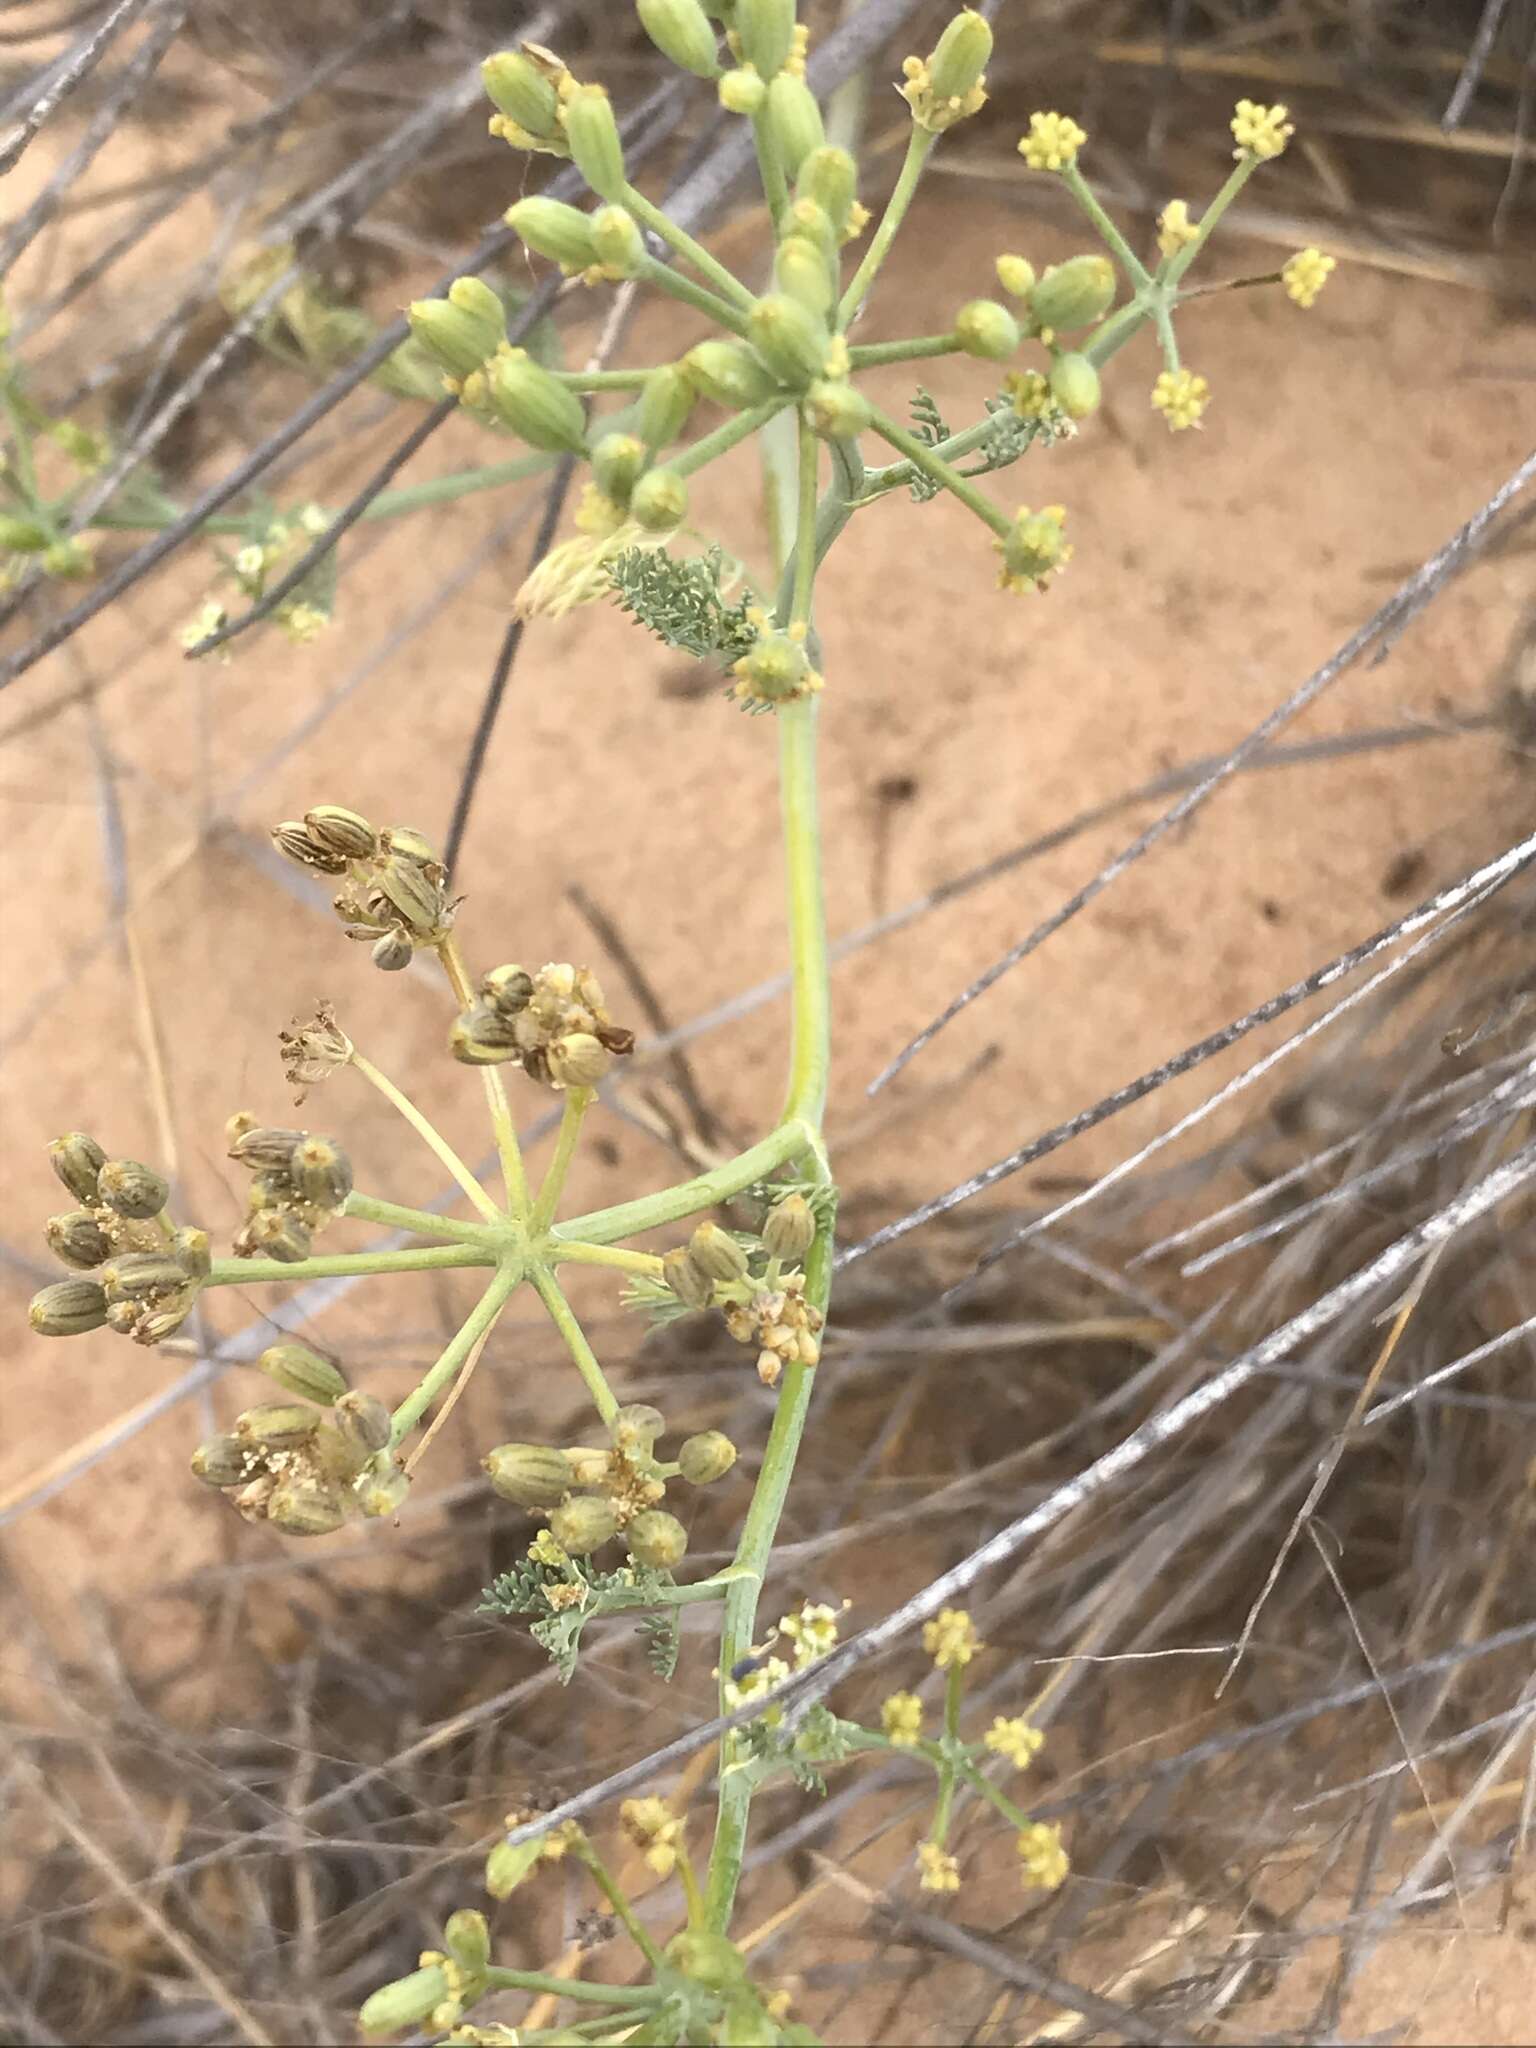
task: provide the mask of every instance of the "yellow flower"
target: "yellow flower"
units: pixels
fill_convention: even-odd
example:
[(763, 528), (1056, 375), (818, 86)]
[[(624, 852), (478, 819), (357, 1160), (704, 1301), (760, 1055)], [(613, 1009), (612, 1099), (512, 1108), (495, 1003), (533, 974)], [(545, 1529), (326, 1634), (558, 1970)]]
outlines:
[(1301, 308), (1311, 308), (1336, 265), (1335, 259), (1322, 253), (1313, 246), (1294, 254), (1282, 267), (1281, 276), (1287, 295)]
[(550, 1530), (546, 1528), (540, 1530), (528, 1547), (526, 1554), (530, 1560), (557, 1569), (562, 1567), (569, 1562), (568, 1554), (554, 1538)]
[(913, 1746), (920, 1738), (924, 1713), (923, 1703), (916, 1695), (908, 1692), (897, 1692), (886, 1698), (881, 1707), (881, 1719), (884, 1732), (893, 1745), (899, 1747)]
[(317, 637), (330, 622), (330, 613), (324, 609), (308, 602), (299, 602), (279, 608), (276, 617), (277, 622), (284, 632), (298, 644), (305, 644)]
[(966, 1666), (982, 1647), (968, 1611), (947, 1609), (925, 1624), (923, 1634), (924, 1648), (940, 1670)]
[(575, 518), (579, 536), (555, 546), (539, 562), (521, 586), (514, 601), (514, 615), (525, 618), (540, 615), (558, 619), (576, 608), (603, 600), (613, 593), (607, 565), (630, 547), (657, 544), (657, 536), (646, 532), (593, 484), (585, 485)]
[(983, 1739), (988, 1750), (1008, 1758), (1018, 1770), (1026, 1768), (1043, 1744), (1045, 1736), (1022, 1717), (1009, 1718), (997, 1717)]
[(1037, 371), (1011, 372), (1004, 378), (1004, 387), (1012, 401), (1014, 409), (1019, 418), (1045, 420), (1056, 408), (1046, 375)]
[(1151, 397), (1153, 407), (1162, 412), (1171, 432), (1198, 426), (1209, 400), (1209, 385), (1204, 377), (1185, 369), (1177, 371), (1163, 371), (1156, 380)]
[(959, 1866), (956, 1858), (946, 1852), (937, 1844), (930, 1841), (921, 1844), (917, 1852), (917, 1862), (921, 1873), (920, 1889), (939, 1892), (957, 1892), (960, 1884)]
[[(226, 608), (215, 600), (209, 599), (182, 629), (179, 638), (184, 649), (189, 649), (227, 623), (228, 615)], [(232, 657), (232, 649), (226, 644), (214, 651), (217, 659), (227, 663)]]
[(785, 62), (784, 69), (790, 75), (801, 79), (805, 77), (810, 31), (808, 24), (798, 23), (793, 30), (790, 53)]
[[(1021, 507), (1007, 535), (998, 538), (993, 544), (1003, 558), (998, 587), (1016, 593), (1045, 589), (1052, 574), (1060, 571), (1072, 557), (1073, 549), (1064, 539), (1065, 508), (1051, 505), (1034, 514), (1028, 507)], [(954, 1661), (968, 1661), (970, 1652)], [(969, 1618), (961, 1615), (966, 1627), (970, 1627)], [(945, 1658), (935, 1656), (943, 1669)], [(934, 1628), (936, 1624), (930, 1623), (924, 1637)]]
[(1198, 237), (1198, 226), (1190, 220), (1187, 203), (1180, 198), (1169, 202), (1158, 219), (1158, 244), (1161, 254), (1166, 258), (1171, 257)]
[[(722, 1688), (722, 1706), (727, 1713), (732, 1713), (774, 1689), (792, 1675), (790, 1665), (780, 1657), (770, 1656), (739, 1680), (727, 1679)], [(782, 1707), (774, 1706), (763, 1717), (765, 1725), (774, 1726), (782, 1719)]]
[(1288, 108), (1282, 104), (1264, 106), (1246, 98), (1239, 100), (1230, 128), (1238, 146), (1233, 155), (1239, 158), (1249, 154), (1260, 160), (1271, 160), (1281, 155), (1294, 132), (1294, 125), (1287, 120)]
[(669, 1876), (677, 1864), (683, 1824), (662, 1798), (650, 1796), (623, 1801), (620, 1812), (621, 1824), (634, 1843), (643, 1849), (646, 1865), (659, 1876)]
[(1087, 134), (1072, 117), (1050, 112), (1031, 113), (1029, 131), (1016, 145), (1031, 169), (1058, 172), (1074, 166), (1078, 150), (1089, 140)]
[(801, 1669), (833, 1650), (839, 1639), (839, 1611), (827, 1604), (806, 1602), (797, 1614), (780, 1617), (777, 1634), (787, 1638), (794, 1646), (795, 1669)]
[(1064, 1881), (1069, 1869), (1069, 1861), (1061, 1841), (1060, 1825), (1036, 1822), (1026, 1827), (1017, 1837), (1016, 1847), (1024, 1866), (1022, 1880), (1027, 1888), (1055, 1889)]

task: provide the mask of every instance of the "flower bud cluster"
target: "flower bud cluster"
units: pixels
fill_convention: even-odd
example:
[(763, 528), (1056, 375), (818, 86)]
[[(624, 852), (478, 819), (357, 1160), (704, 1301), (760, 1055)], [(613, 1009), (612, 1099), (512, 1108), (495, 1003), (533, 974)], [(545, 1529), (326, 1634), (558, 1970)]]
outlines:
[[(482, 1462), (494, 1491), (517, 1506), (548, 1516), (541, 1561), (558, 1564), (572, 1557), (586, 1557), (622, 1535), (633, 1564), (660, 1572), (675, 1569), (686, 1553), (688, 1537), (680, 1521), (661, 1507), (670, 1478), (679, 1476), (692, 1485), (711, 1484), (730, 1470), (736, 1459), (736, 1447), (719, 1431), (702, 1432), (684, 1441), (675, 1464), (658, 1460), (654, 1446), (666, 1427), (663, 1416), (653, 1406), (633, 1404), (620, 1409), (611, 1422), (608, 1448), (577, 1447), (566, 1452), (550, 1446), (515, 1442), (496, 1446)], [(572, 1604), (584, 1595), (575, 1584), (568, 1595), (558, 1586), (545, 1589), (553, 1605)]]
[(786, 1197), (769, 1213), (760, 1238), (765, 1263), (754, 1273), (750, 1246), (710, 1222), (698, 1225), (687, 1244), (663, 1255), (663, 1280), (684, 1310), (718, 1309), (733, 1339), (757, 1350), (758, 1376), (766, 1386), (775, 1386), (786, 1363), (813, 1366), (819, 1361), (823, 1313), (805, 1298), (805, 1274), (799, 1269), (781, 1270), (788, 1260), (804, 1258), (815, 1238), (816, 1219), (804, 1197), (796, 1193)]
[[(851, 1603), (844, 1601), (839, 1609), (825, 1603), (806, 1602), (795, 1612), (781, 1616), (764, 1646), (752, 1648), (735, 1666), (722, 1685), (722, 1707), (731, 1713), (770, 1692), (793, 1675), (805, 1670), (835, 1649), (840, 1638), (840, 1618)], [(763, 1718), (769, 1727), (777, 1724), (782, 1711), (774, 1707)], [(788, 1655), (780, 1655), (774, 1647), (782, 1641), (788, 1646)]]
[(348, 937), (371, 944), (374, 963), (387, 972), (407, 966), (416, 947), (438, 945), (452, 927), (453, 907), (446, 892), (446, 871), (428, 840), (414, 828), (402, 825), (378, 830), (365, 818), (338, 805), (320, 805), (306, 812), (302, 820), (282, 822), (270, 833), (277, 850), (298, 865), (345, 881), (332, 903)]
[(373, 1395), (348, 1389), (346, 1379), (334, 1362), (298, 1343), (288, 1341), (264, 1351), (257, 1365), (290, 1399), (256, 1405), (236, 1418), (230, 1430), (203, 1443), (193, 1454), (191, 1469), (200, 1481), (225, 1493), (245, 1521), (269, 1523), (284, 1534), (302, 1537), (332, 1533), (353, 1519), (397, 1513), (406, 1498), (409, 1483), (388, 1457), (391, 1429), (389, 1409)]
[(354, 1181), (348, 1154), (331, 1138), (304, 1130), (261, 1125), (251, 1112), (237, 1112), (226, 1125), (229, 1157), (252, 1174), (246, 1220), (232, 1242), (236, 1257), (267, 1257), (294, 1264), (310, 1256), (313, 1236), (343, 1211)]
[(191, 1227), (175, 1228), (164, 1212), (170, 1189), (165, 1176), (135, 1160), (109, 1159), (100, 1145), (85, 1133), (71, 1132), (53, 1141), (48, 1150), (55, 1174), (80, 1206), (49, 1218), (44, 1231), (49, 1247), (72, 1276), (38, 1291), (29, 1307), (29, 1321), (37, 1335), (68, 1336), (106, 1327), (148, 1346), (173, 1334), (187, 1318), (211, 1266), (209, 1240), (205, 1232)]
[[(250, 600), (259, 600), (273, 579), (280, 577), (330, 524), (329, 516), (319, 504), (308, 503), (287, 517), (273, 520), (235, 552), (231, 566), (241, 593)], [(293, 641), (304, 644), (316, 637), (331, 622), (335, 577), (334, 559), (328, 559), (302, 580), (270, 616)]]
[(476, 1003), (456, 1019), (449, 1038), (454, 1057), (470, 1065), (512, 1064), (521, 1066), (531, 1079), (556, 1090), (596, 1087), (609, 1072), (614, 1058), (630, 1054), (634, 1045), (633, 1031), (615, 1024), (608, 1013), (600, 984), (590, 970), (564, 963), (549, 963), (532, 973), (514, 964), (493, 968), (481, 981)]

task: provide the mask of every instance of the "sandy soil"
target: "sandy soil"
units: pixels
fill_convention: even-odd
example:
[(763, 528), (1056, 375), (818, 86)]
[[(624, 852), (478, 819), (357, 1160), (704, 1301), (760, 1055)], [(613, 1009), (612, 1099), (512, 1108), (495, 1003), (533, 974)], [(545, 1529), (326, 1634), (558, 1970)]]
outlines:
[[(854, 524), (826, 580), (825, 805), (831, 928), (841, 934), (1010, 846), (1249, 730), (1483, 500), (1531, 446), (1530, 340), (1450, 290), (1343, 270), (1312, 314), (1256, 292), (1202, 310), (1185, 350), (1216, 391), (1206, 431), (1171, 439), (1147, 406), (1151, 352), (1132, 350), (1096, 429), (996, 486), (1002, 498), (1067, 504), (1078, 557), (1047, 599), (998, 595), (986, 538), (959, 507), (888, 502)], [(218, 1135), (230, 1109), (286, 1110), (272, 1033), (324, 993), (379, 1065), (403, 1079), (472, 1158), (483, 1150), (476, 1081), (441, 1053), (446, 1005), (425, 972), (385, 982), (264, 859), (264, 827), (321, 799), (442, 830), (527, 538), (490, 539), (508, 503), (475, 499), (369, 536), (351, 555), (335, 629), (307, 650), (268, 636), (227, 667), (184, 668), (168, 636), (207, 590), (207, 557), (150, 583), (6, 698), (0, 783), (9, 859), (0, 1118), (7, 1138), (3, 1499), (22, 1497), (76, 1446), (168, 1387), (190, 1361), (139, 1352), (106, 1335), (47, 1347), (15, 1334), (46, 1214), (61, 1206), (40, 1146), (58, 1128), (88, 1127), (116, 1149), (176, 1166), (179, 1215), (227, 1232), (239, 1208)], [(875, 1105), (863, 1087), (950, 996), (1087, 878), (1150, 813), (1138, 810), (961, 899), (840, 967), (833, 1130), (844, 1172), (885, 1215), (950, 1185), (1352, 943), (1529, 826), (1529, 768), (1485, 734), (1246, 778), (973, 1008)], [(617, 920), (673, 1022), (706, 1015), (782, 967), (771, 727), (680, 692), (678, 660), (607, 609), (528, 636), (463, 862), (461, 927), (471, 959), (588, 957), (630, 1015), (629, 992), (569, 898), (578, 884)], [(130, 1600), (212, 1556), (271, 1549), (191, 1496), (184, 1459), (209, 1422), (251, 1399), (250, 1377), (237, 1374), (165, 1416), (7, 1531), (8, 1556), (35, 1605), (78, 1583)], [(1349, 733), (1481, 707), (1529, 590), (1529, 559), (1511, 558), (1468, 575), (1375, 667), (1350, 672), (1291, 736)], [(982, 289), (1000, 246), (1052, 261), (1070, 246), (991, 198), (923, 205), (864, 338), (932, 323)], [(1393, 2011), (1415, 2008), (1419, 2040), (1531, 2040), (1530, 1951), (1518, 1932), (1424, 1953), (1422, 1996), (1398, 1973)], [(692, 1054), (702, 1090), (735, 1134), (750, 1135), (776, 1107), (785, 1010), (774, 1000), (701, 1039)], [(677, 1113), (667, 1083), (620, 1103), (575, 1174), (571, 1202), (583, 1208), (658, 1183), (674, 1162), (648, 1126)], [(440, 1175), (375, 1100), (343, 1082), (306, 1113), (346, 1137), (369, 1189), (407, 1201), (434, 1196)], [(392, 1295), (386, 1351), (375, 1297), (352, 1293), (318, 1327), (355, 1359), (375, 1344), (379, 1390), (405, 1383), (410, 1344), (453, 1291), (406, 1284)], [(1054, 1158), (1053, 1175), (1102, 1168), (1197, 1097), (1173, 1092)], [(764, 535), (746, 463), (698, 491), (700, 522), (761, 555)], [(395, 436), (398, 420), (360, 432), (292, 488), (335, 503)], [(937, 362), (924, 380), (951, 419), (971, 417), (986, 387), (976, 365)], [(630, 355), (649, 361), (694, 338), (683, 322), (651, 312), (635, 325)], [(215, 1302), (209, 1326), (227, 1334), (266, 1304), (257, 1290)], [(445, 470), (481, 452), (455, 429), (412, 474)], [(454, 578), (458, 594), (423, 627), (419, 612)], [(490, 1358), (498, 1372), (517, 1357), (516, 1322)]]

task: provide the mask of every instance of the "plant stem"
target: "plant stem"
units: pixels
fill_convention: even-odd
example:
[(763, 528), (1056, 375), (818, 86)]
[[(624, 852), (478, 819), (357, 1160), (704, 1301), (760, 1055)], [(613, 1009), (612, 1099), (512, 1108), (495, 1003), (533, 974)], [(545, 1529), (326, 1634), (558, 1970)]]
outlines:
[(566, 1092), (555, 1151), (541, 1187), (529, 1221), (529, 1233), (535, 1237), (544, 1235), (552, 1221), (578, 1143), (583, 1120), (595, 1097), (595, 1090), (573, 1086)]
[(499, 1241), (499, 1233), (491, 1227), (401, 1205), (352, 1190), (343, 1206), (343, 1214), (394, 1228), (409, 1230), (420, 1236), (436, 1237), (474, 1244), (493, 1244)]
[(661, 1259), (653, 1255), (605, 1245), (566, 1242), (558, 1238), (546, 1238), (543, 1250), (549, 1264), (573, 1263), (612, 1268), (660, 1279), (663, 1269)]
[(818, 1135), (801, 1122), (789, 1121), (730, 1161), (658, 1193), (568, 1220), (550, 1235), (551, 1256), (557, 1259), (565, 1255), (561, 1247), (575, 1240), (597, 1245), (615, 1242), (682, 1219), (727, 1200), (792, 1157), (814, 1148)]
[(958, 352), (960, 346), (952, 332), (900, 341), (855, 345), (849, 348), (850, 367), (855, 370), (922, 358), (941, 356)]
[(798, 1120), (816, 1134), (814, 1149), (821, 1154), (819, 1131), (825, 1107), (830, 1065), (830, 997), (817, 798), (817, 699), (811, 698), (785, 707), (778, 713), (784, 841), (792, 983), (792, 1024), (790, 1070), (784, 1121)]
[(420, 1110), (362, 1053), (354, 1049), (350, 1064), (384, 1097), (424, 1140), (483, 1217), (493, 1225), (503, 1220), (500, 1212), (481, 1187), (469, 1168)]
[(679, 475), (686, 476), (693, 473), (759, 430), (786, 408), (790, 401), (787, 397), (774, 399), (735, 416), (690, 445), (665, 465)]
[[(526, 1218), (529, 1208), (529, 1193), (521, 1153), (502, 1077), (497, 1067), (488, 1066), (480, 1069), (510, 1210), (519, 1219)], [(439, 942), (437, 950), (457, 1002), (462, 1010), (472, 1007), (475, 995), (456, 942), (450, 933)]]
[[(780, 624), (808, 626), (811, 614), (812, 594), (817, 565), (816, 526), (820, 447), (807, 415), (802, 411), (798, 418), (797, 469), (798, 489), (790, 607)], [(816, 829), (814, 816), (811, 822), (812, 832)]]
[(663, 1967), (663, 1956), (648, 1931), (635, 1914), (627, 1898), (589, 1838), (583, 1834), (573, 1846), (575, 1854), (584, 1865), (652, 1969), (658, 1971)]
[(663, 211), (654, 205), (632, 186), (626, 185), (622, 202), (634, 216), (650, 228), (691, 264), (727, 301), (744, 310), (750, 310), (754, 302), (753, 295), (733, 273)]
[(467, 1355), (494, 1325), (504, 1305), (523, 1277), (521, 1260), (504, 1260), (477, 1305), (414, 1391), (393, 1412), (389, 1447), (395, 1448), (415, 1426), (436, 1396), (453, 1380)]
[(901, 169), (884, 213), (873, 235), (868, 249), (838, 306), (836, 324), (838, 331), (846, 330), (873, 282), (911, 203), (928, 156), (938, 138), (931, 132), (914, 124)]
[(967, 1760), (957, 1763), (958, 1776), (974, 1791), (984, 1798), (1014, 1827), (1022, 1831), (1031, 1824), (1029, 1816), (996, 1787), (973, 1762)]
[(1091, 223), (1139, 290), (1152, 283), (1151, 275), (1126, 241), (1121, 231), (1099, 202), (1074, 162), (1060, 173), (1061, 180)]
[(571, 1354), (602, 1421), (609, 1425), (617, 1413), (619, 1405), (580, 1325), (551, 1270), (543, 1265), (534, 1265), (528, 1275)]
[(300, 1283), (312, 1279), (492, 1266), (498, 1263), (497, 1249), (489, 1245), (478, 1247), (465, 1243), (377, 1252), (319, 1255), (295, 1263), (260, 1257), (216, 1259), (203, 1283), (204, 1287), (271, 1282)]
[(1218, 222), (1258, 167), (1260, 159), (1246, 153), (1237, 163), (1200, 219), (1195, 237), (1163, 265), (1160, 274), (1160, 282), (1169, 289), (1176, 286), (1200, 252)]
[(998, 535), (1006, 535), (1012, 522), (932, 447), (922, 442), (886, 415), (875, 409), (871, 423), (874, 431), (902, 454), (911, 464), (962, 502)]
[(705, 314), (711, 320), (741, 337), (746, 333), (746, 316), (734, 305), (675, 269), (647, 256), (638, 274), (641, 279)]
[(495, 1990), (506, 1989), (568, 1998), (578, 2002), (599, 2003), (620, 2007), (645, 2008), (657, 2003), (659, 1994), (653, 1987), (645, 1989), (596, 1984), (541, 1973), (491, 1966), (486, 1973), (488, 1988)]

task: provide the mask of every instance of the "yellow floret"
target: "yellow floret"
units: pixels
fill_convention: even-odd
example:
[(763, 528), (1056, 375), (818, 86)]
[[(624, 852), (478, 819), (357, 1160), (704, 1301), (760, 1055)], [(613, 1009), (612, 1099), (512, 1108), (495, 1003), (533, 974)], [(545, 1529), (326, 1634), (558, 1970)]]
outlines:
[(1171, 257), (1198, 237), (1199, 227), (1190, 220), (1187, 203), (1182, 198), (1169, 201), (1158, 219), (1158, 244), (1161, 254), (1166, 258)]
[(1163, 371), (1156, 380), (1151, 397), (1153, 407), (1162, 412), (1171, 432), (1198, 426), (1209, 401), (1209, 385), (1204, 377), (1182, 368), (1178, 371)]
[(1016, 1847), (1023, 1864), (1022, 1880), (1027, 1888), (1055, 1889), (1064, 1881), (1069, 1869), (1069, 1861), (1061, 1840), (1060, 1827), (1055, 1824), (1035, 1822), (1021, 1831), (1017, 1838)]
[(1313, 305), (1336, 265), (1335, 259), (1325, 255), (1313, 246), (1294, 254), (1282, 267), (1281, 276), (1287, 295), (1300, 307), (1308, 308)]
[(1282, 104), (1264, 106), (1246, 98), (1239, 100), (1231, 125), (1231, 131), (1237, 143), (1236, 156), (1251, 155), (1261, 160), (1271, 160), (1281, 155), (1294, 132), (1294, 125), (1287, 120), (1289, 108)]
[(1044, 1735), (1021, 1717), (1007, 1718), (997, 1717), (983, 1738), (986, 1748), (1007, 1758), (1019, 1769), (1025, 1769), (1044, 1743)]
[(887, 1697), (881, 1705), (881, 1720), (884, 1733), (895, 1747), (907, 1747), (915, 1745), (920, 1738), (924, 1714), (923, 1704), (919, 1697), (909, 1692), (897, 1692)]
[(918, 1848), (917, 1861), (921, 1873), (920, 1889), (941, 1892), (953, 1892), (959, 1889), (960, 1879), (957, 1859), (932, 1842), (925, 1842)]
[(966, 1666), (982, 1647), (973, 1622), (967, 1611), (947, 1609), (925, 1624), (923, 1634), (924, 1647), (940, 1670)]
[(1052, 112), (1031, 113), (1029, 131), (1016, 145), (1031, 169), (1058, 172), (1075, 165), (1077, 153), (1088, 141), (1087, 132), (1071, 117)]

